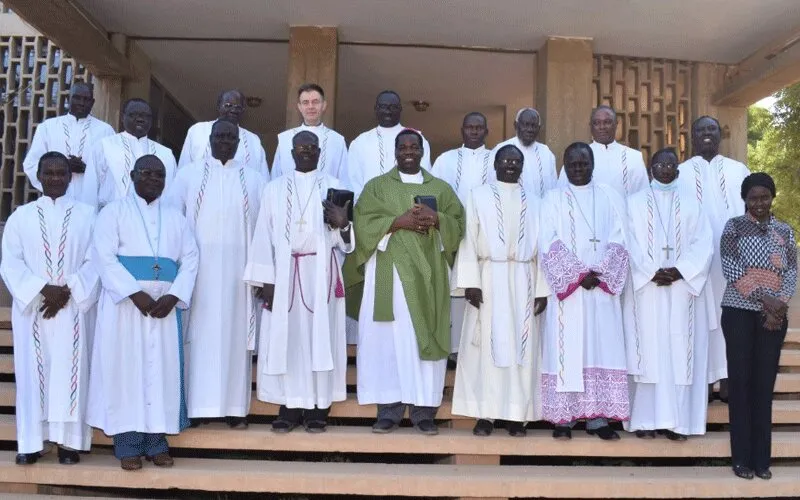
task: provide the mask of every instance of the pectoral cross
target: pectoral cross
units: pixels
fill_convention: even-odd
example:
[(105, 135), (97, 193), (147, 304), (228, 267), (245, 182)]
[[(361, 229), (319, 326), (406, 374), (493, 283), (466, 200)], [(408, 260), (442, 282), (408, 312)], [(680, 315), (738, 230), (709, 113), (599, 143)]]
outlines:
[(152, 269), (154, 272), (154, 277), (155, 281), (159, 281), (160, 274), (161, 268), (157, 261), (152, 267)]
[(304, 227), (307, 223), (302, 216), (296, 223), (296, 225), (300, 226), (300, 231), (304, 231)]
[(596, 247), (600, 240), (595, 237), (591, 238), (589, 240), (593, 245), (593, 250), (596, 251)]
[(661, 249), (666, 253), (666, 258), (669, 259), (670, 257), (670, 252), (675, 249), (667, 244), (666, 246)]

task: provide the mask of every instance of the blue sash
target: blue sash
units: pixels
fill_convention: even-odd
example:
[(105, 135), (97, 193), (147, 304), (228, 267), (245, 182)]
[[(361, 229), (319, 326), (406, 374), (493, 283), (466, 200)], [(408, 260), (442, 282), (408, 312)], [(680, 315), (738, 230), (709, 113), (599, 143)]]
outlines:
[[(118, 256), (118, 260), (127, 271), (138, 281), (162, 281), (171, 283), (176, 279), (179, 267), (178, 263), (171, 259), (163, 257), (157, 258), (141, 256)], [(185, 393), (184, 374), (184, 361), (182, 319), (182, 310), (175, 308), (176, 313), (178, 337), (179, 364), (180, 370), (180, 394), (179, 429), (184, 430), (190, 426), (190, 421), (188, 417)]]
[(173, 282), (177, 276), (179, 267), (178, 263), (171, 259), (163, 257), (158, 258), (139, 256), (118, 256), (118, 259), (125, 269), (138, 281), (158, 281)]

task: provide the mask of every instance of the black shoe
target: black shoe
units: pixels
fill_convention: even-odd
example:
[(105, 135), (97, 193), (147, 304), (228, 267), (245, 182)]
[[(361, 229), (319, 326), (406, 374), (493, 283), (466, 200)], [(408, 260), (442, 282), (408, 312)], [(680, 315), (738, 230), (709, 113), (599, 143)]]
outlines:
[(211, 419), (207, 418), (191, 418), (190, 421), (190, 427), (195, 428), (199, 427), (201, 425), (206, 425), (210, 423)]
[(379, 419), (372, 427), (372, 432), (380, 434), (387, 434), (397, 429), (399, 425), (393, 421), (388, 419)]
[(564, 426), (556, 426), (554, 430), (552, 435), (554, 439), (561, 440), (570, 440), (572, 436), (571, 433), (571, 428)]
[(16, 455), (15, 461), (16, 465), (32, 465), (36, 463), (40, 457), (40, 455), (37, 451), (37, 453), (20, 453)]
[(688, 437), (686, 435), (680, 434), (670, 430), (663, 430), (659, 432), (664, 435), (668, 439), (674, 441), (687, 441)]
[(637, 430), (635, 433), (636, 437), (642, 439), (655, 439), (656, 437), (656, 432), (653, 430)]
[(491, 421), (483, 419), (479, 419), (476, 423), (472, 431), (475, 436), (479, 436), (484, 437), (489, 436), (492, 434), (494, 427), (493, 423)]
[(447, 369), (456, 369), (458, 357), (458, 353), (452, 353), (448, 356), (447, 361)]
[(742, 465), (734, 465), (732, 469), (735, 475), (739, 477), (744, 479), (751, 480), (755, 477), (752, 469), (746, 466)]
[(327, 422), (323, 420), (307, 420), (309, 421), (304, 421), (303, 425), (305, 430), (310, 433), (321, 433), (326, 432)]
[(425, 435), (435, 435), (439, 434), (438, 428), (433, 420), (423, 420), (414, 425), (414, 426), (417, 431)]
[(524, 437), (528, 434), (524, 423), (518, 422), (507, 421), (505, 426), (507, 431), (510, 436), (515, 437)]
[(765, 468), (767, 469), (756, 469), (754, 472), (755, 476), (765, 480), (768, 480), (772, 478), (772, 474), (769, 468)]
[(272, 422), (272, 431), (278, 433), (288, 433), (297, 427), (298, 427), (299, 423), (279, 418)]
[(587, 429), (586, 432), (590, 435), (594, 435), (598, 436), (602, 440), (620, 440), (620, 435), (609, 426), (607, 425), (593, 430)]
[(232, 429), (242, 430), (248, 428), (248, 423), (246, 417), (232, 417), (230, 416), (225, 418), (226, 424)]
[(67, 465), (71, 465), (76, 464), (80, 462), (80, 457), (78, 451), (69, 450), (59, 446), (58, 449), (58, 460), (60, 464)]

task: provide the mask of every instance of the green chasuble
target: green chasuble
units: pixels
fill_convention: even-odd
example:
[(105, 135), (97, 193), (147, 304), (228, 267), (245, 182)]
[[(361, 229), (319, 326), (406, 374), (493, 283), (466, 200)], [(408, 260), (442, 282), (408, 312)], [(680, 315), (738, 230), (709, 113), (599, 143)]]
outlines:
[(449, 269), (453, 264), (456, 252), (465, 230), (465, 212), (456, 194), (447, 183), (422, 170), (423, 184), (402, 183), (398, 170), (394, 169), (371, 180), (366, 184), (354, 208), (355, 251), (347, 256), (344, 265), (344, 275), (348, 316), (358, 319), (365, 283), (365, 264), (377, 250), (379, 243), (389, 230), (394, 220), (413, 206), (415, 197), (419, 195), (436, 196), (440, 230), (431, 229), (427, 235), (401, 229), (392, 235), (385, 251), (378, 251), (376, 258), (376, 282), (365, 285), (375, 287), (374, 321), (393, 321), (393, 267), (397, 269), (414, 327), (421, 360), (442, 360), (450, 353), (450, 298)]

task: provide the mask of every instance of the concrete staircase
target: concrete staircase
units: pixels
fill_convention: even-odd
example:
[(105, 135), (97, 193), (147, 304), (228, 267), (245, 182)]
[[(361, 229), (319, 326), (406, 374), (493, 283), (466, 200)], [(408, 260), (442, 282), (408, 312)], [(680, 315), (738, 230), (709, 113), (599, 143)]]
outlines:
[[(158, 469), (148, 464), (139, 472), (123, 472), (110, 452), (111, 439), (95, 430), (92, 454), (83, 455), (81, 464), (72, 467), (60, 466), (52, 452), (31, 467), (14, 466), (15, 445), (13, 351), (8, 309), (0, 309), (0, 451), (0, 474), (0, 498), (59, 498), (40, 494), (68, 494), (75, 498), (237, 498), (237, 494), (269, 493), (277, 495), (320, 495), (323, 499), (355, 494), (380, 498), (398, 496), (432, 498), (767, 498), (800, 497), (800, 300), (792, 303), (789, 334), (781, 356), (781, 368), (775, 388), (772, 481), (735, 479), (730, 470), (727, 407), (717, 402), (709, 406), (709, 433), (680, 444), (662, 438), (646, 442), (624, 432), (620, 441), (607, 443), (578, 431), (569, 443), (552, 440), (548, 426), (537, 424), (526, 438), (511, 438), (501, 429), (489, 438), (476, 438), (470, 433), (474, 420), (451, 414), (449, 398), (455, 373), (447, 374), (445, 401), (437, 416), (441, 423), (440, 436), (425, 437), (406, 427), (384, 437), (370, 433), (375, 406), (359, 406), (353, 393), (345, 402), (334, 405), (327, 434), (313, 435), (297, 430), (287, 435), (272, 434), (269, 423), (277, 413), (277, 406), (253, 400), (250, 429), (243, 431), (231, 430), (223, 424), (205, 425), (168, 438), (177, 462), (173, 469)], [(348, 370), (348, 385), (355, 385), (355, 365)], [(347, 353), (354, 358), (355, 348)]]

